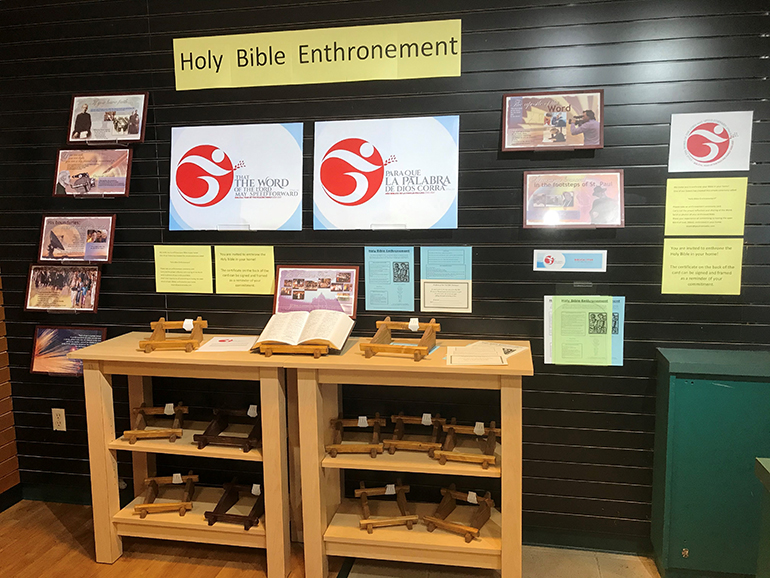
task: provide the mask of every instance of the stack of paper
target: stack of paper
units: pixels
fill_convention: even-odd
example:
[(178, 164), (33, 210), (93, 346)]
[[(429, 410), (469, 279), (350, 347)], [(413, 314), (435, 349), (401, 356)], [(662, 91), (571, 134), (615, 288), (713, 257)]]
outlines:
[(526, 347), (494, 342), (482, 341), (478, 341), (463, 347), (447, 347), (447, 365), (507, 365), (508, 358), (526, 349)]

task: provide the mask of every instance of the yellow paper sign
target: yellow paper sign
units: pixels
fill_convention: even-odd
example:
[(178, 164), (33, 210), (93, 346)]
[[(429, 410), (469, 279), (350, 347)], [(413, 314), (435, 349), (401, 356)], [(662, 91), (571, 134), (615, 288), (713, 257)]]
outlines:
[(667, 179), (665, 227), (665, 235), (695, 236), (708, 235), (740, 236), (744, 235), (744, 228), (747, 186), (748, 179), (744, 177), (736, 178)]
[(664, 244), (662, 288), (662, 294), (739, 295), (741, 291), (741, 281), (743, 246), (743, 238), (723, 239), (712, 239), (695, 238), (691, 239), (665, 239)]
[(155, 245), (155, 256), (156, 291), (160, 293), (213, 293), (211, 250), (211, 246), (171, 245)]
[(274, 254), (272, 246), (215, 246), (216, 280), (216, 294), (274, 294)]
[(302, 84), (461, 76), (461, 20), (437, 21), (319, 29), (173, 39), (176, 90)]

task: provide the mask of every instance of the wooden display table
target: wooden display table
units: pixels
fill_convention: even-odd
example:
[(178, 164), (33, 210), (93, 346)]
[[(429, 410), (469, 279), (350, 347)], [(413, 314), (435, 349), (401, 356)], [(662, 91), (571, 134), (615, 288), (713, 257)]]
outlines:
[[(299, 358), (286, 359), (285, 367), (297, 370), (302, 501), (305, 554), (305, 574), (307, 578), (326, 578), (328, 571), (327, 555), (498, 569), (504, 578), (521, 578), (522, 418), (522, 376), (534, 374), (528, 342), (508, 342), (529, 348), (511, 357), (507, 366), (446, 366), (446, 346), (463, 346), (471, 341), (437, 340), (438, 349), (418, 362), (400, 355), (381, 353), (367, 360), (358, 346), (359, 339), (350, 339), (342, 354), (307, 363)], [(341, 454), (334, 458), (326, 454), (325, 445), (332, 442), (331, 419), (337, 417), (340, 409), (340, 384), (499, 390), (501, 395), (501, 443), (498, 465), (484, 469), (477, 464), (450, 462), (443, 466), (423, 453), (401, 452), (378, 455), (374, 460), (367, 454)], [(355, 469), (501, 478), (502, 496), (494, 496), (501, 509), (493, 509), (491, 518), (481, 530), (479, 537), (468, 544), (459, 536), (441, 531), (429, 532), (424, 524), (417, 524), (411, 531), (404, 526), (375, 529), (372, 534), (360, 530), (360, 505), (342, 497), (341, 469)], [(394, 502), (370, 502), (373, 516), (398, 516), (399, 512)], [(415, 505), (418, 516), (433, 514), (436, 504)], [(457, 506), (457, 517), (471, 519), (473, 506)]]
[[(139, 340), (148, 338), (150, 334), (134, 332), (70, 353), (71, 357), (83, 360), (96, 553), (97, 562), (112, 563), (122, 554), (122, 535), (261, 548), (267, 548), (268, 575), (272, 578), (283, 578), (289, 573), (289, 519), (286, 432), (286, 397), (284, 375), (280, 356), (267, 360), (262, 356), (244, 352), (217, 353), (173, 351), (156, 351), (148, 354), (138, 348)], [(152, 376), (253, 381), (260, 392), (263, 447), (244, 453), (240, 448), (209, 446), (199, 451), (192, 441), (192, 435), (203, 432), (205, 424), (186, 423), (183, 437), (172, 443), (165, 439), (138, 440), (134, 445), (116, 435), (111, 375), (128, 375), (129, 407), (138, 407), (143, 402), (152, 405)], [(221, 523), (209, 527), (202, 512), (213, 510), (222, 491), (206, 488), (196, 493), (192, 511), (181, 517), (176, 513), (155, 514), (142, 519), (133, 514), (134, 505), (142, 502), (141, 494), (145, 477), (153, 475), (155, 453), (263, 462), (264, 520), (247, 531), (241, 526)], [(119, 500), (116, 450), (133, 451), (134, 482), (137, 499), (121, 510)], [(236, 513), (247, 513), (252, 505), (239, 502), (233, 510), (240, 508)]]

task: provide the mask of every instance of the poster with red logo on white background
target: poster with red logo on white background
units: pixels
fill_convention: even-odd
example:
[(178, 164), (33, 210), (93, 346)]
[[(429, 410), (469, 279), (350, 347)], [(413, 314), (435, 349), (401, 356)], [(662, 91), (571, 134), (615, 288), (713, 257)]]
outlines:
[(314, 181), (313, 189), (314, 211), (314, 230), (414, 229), (457, 229), (458, 160), (459, 116), (450, 116), (320, 122), (315, 123)]
[(302, 151), (303, 123), (189, 127), (172, 128), (169, 230), (302, 230), (301, 204), (302, 194)]
[(672, 114), (671, 121), (669, 151), (669, 172), (749, 171), (753, 111), (733, 111), (731, 112)]

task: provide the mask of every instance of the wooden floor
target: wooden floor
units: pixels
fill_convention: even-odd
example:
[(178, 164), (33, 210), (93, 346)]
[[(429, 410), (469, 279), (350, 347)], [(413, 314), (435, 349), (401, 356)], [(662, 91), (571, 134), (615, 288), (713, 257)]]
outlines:
[[(124, 555), (112, 565), (96, 564), (95, 559), (91, 507), (33, 501), (23, 501), (0, 513), (0, 576), (5, 578), (266, 578), (266, 559), (263, 550), (130, 538), (124, 538)], [(293, 545), (291, 578), (302, 578), (304, 574), (301, 546)]]

